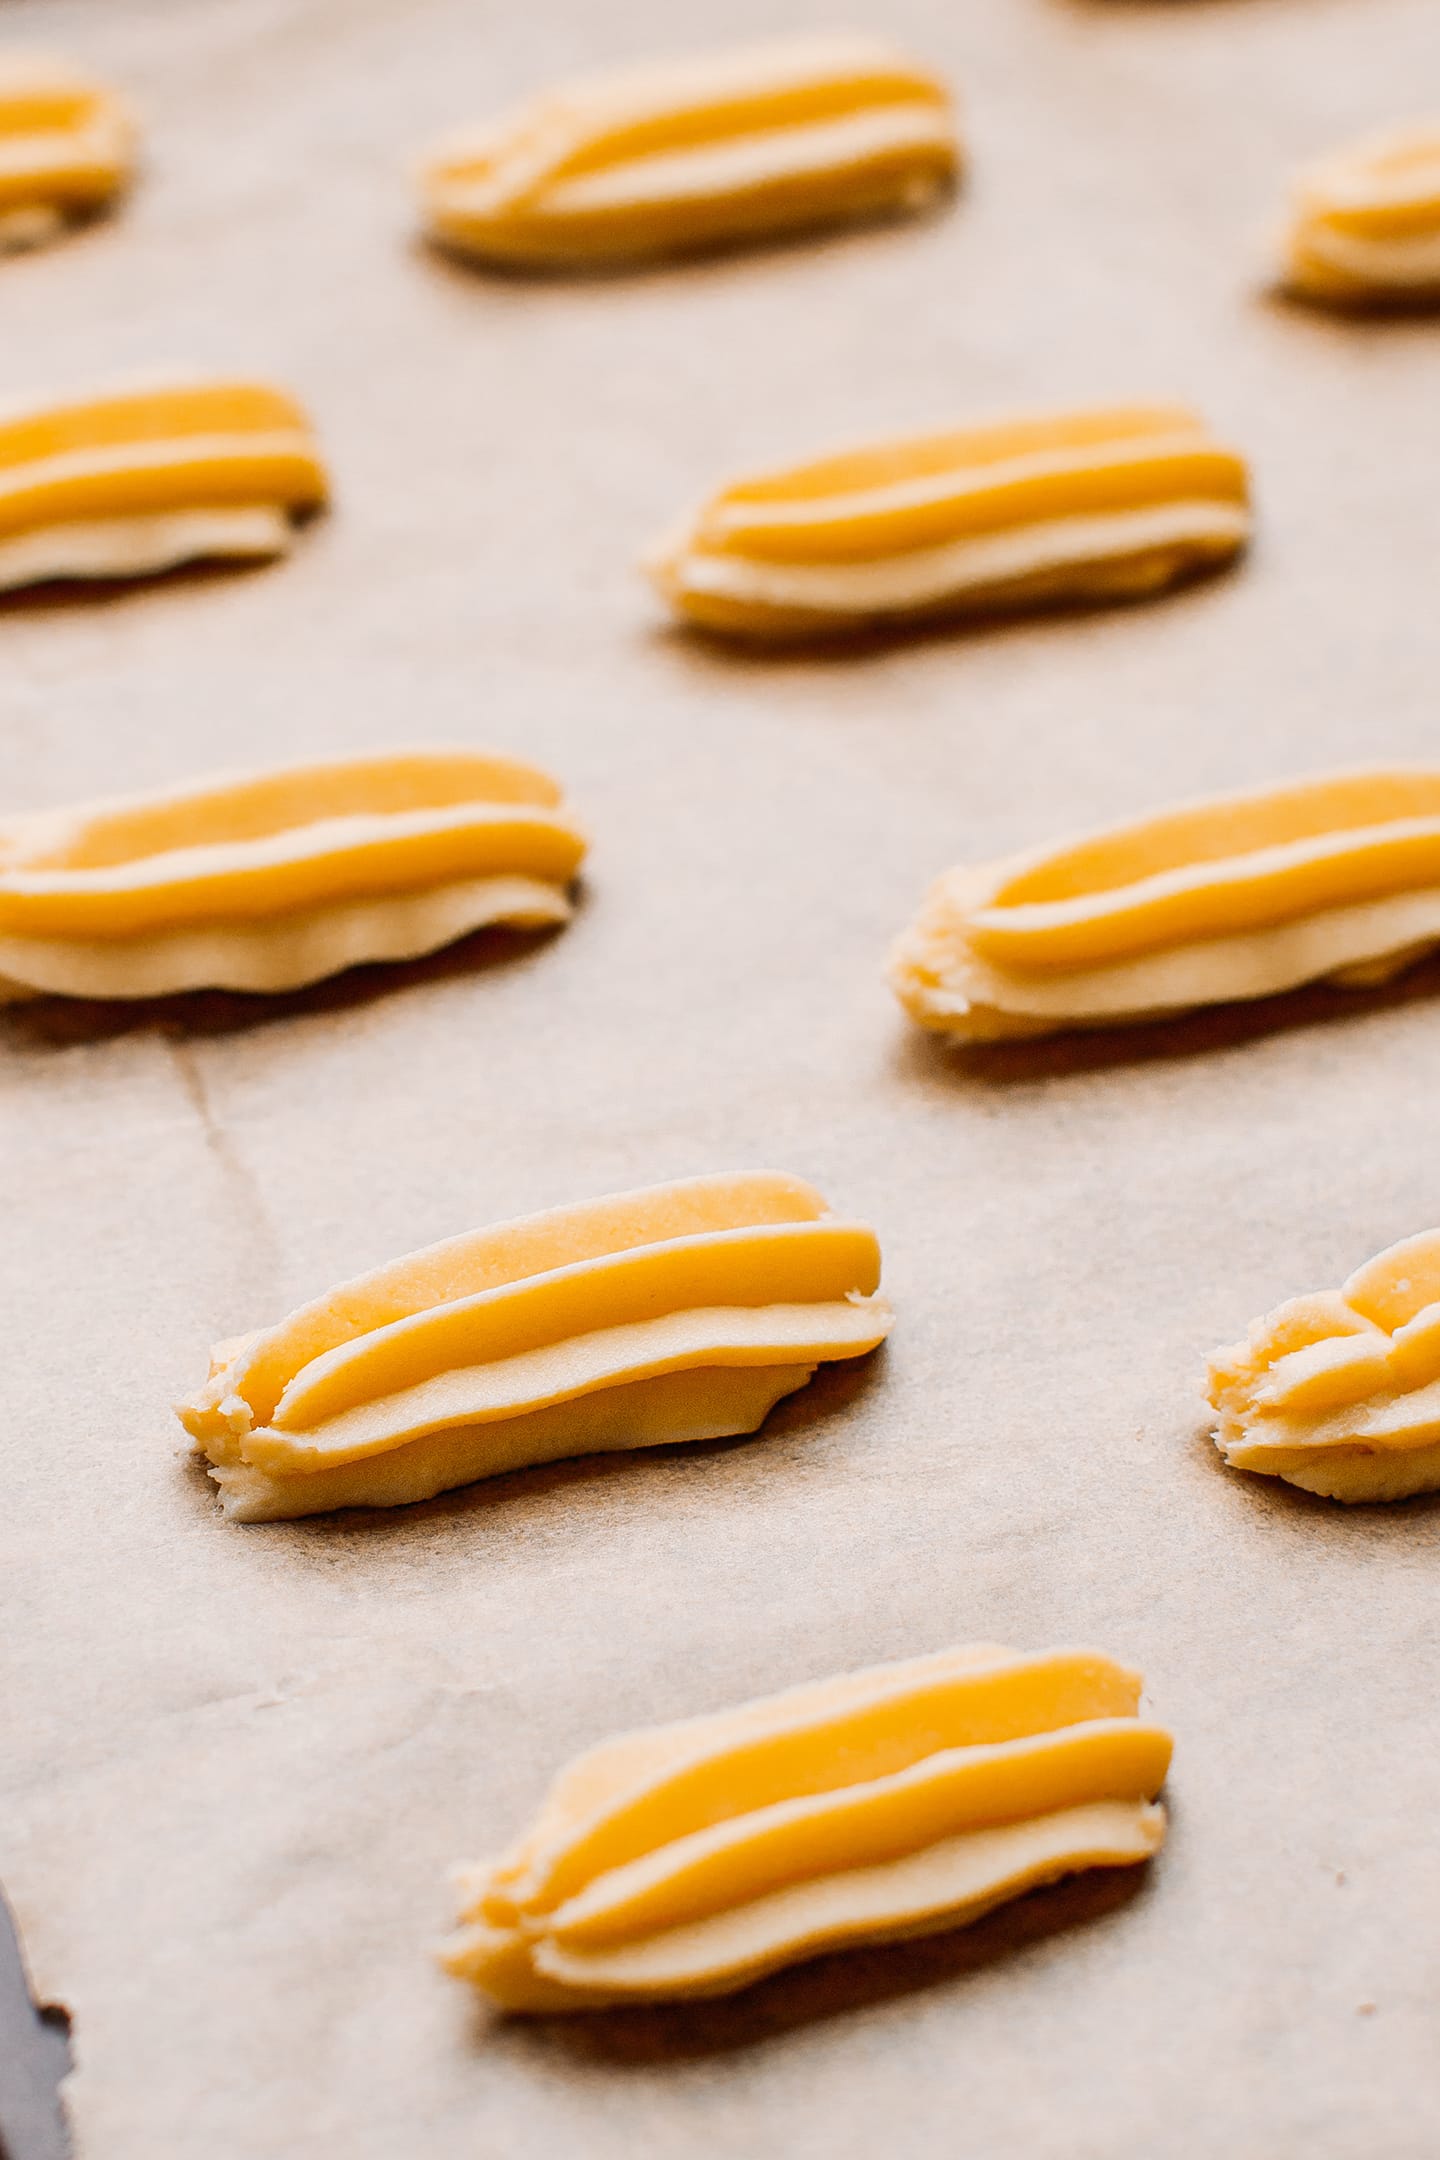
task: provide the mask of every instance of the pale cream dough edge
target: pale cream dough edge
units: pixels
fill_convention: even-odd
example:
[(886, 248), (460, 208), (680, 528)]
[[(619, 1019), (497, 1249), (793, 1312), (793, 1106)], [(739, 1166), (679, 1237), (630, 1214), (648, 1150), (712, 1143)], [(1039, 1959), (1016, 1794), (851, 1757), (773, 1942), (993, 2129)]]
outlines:
[(227, 509), (203, 509), (58, 523), (0, 541), (0, 593), (54, 580), (120, 579), (151, 574), (197, 559), (267, 559), (287, 552), (292, 544), (294, 527), (286, 511), (271, 504)]
[[(405, 1505), (515, 1469), (582, 1455), (736, 1436), (756, 1430), (779, 1399), (807, 1384), (816, 1367), (810, 1362), (754, 1367), (698, 1367), (606, 1388), (514, 1418), (441, 1430), (357, 1462), (291, 1477), (275, 1477), (244, 1463), (210, 1465), (226, 1516), (238, 1523), (290, 1519), (345, 1507)], [(703, 1381), (705, 1400), (696, 1404), (697, 1381)]]
[(1348, 1505), (1397, 1501), (1440, 1489), (1440, 1436), (1427, 1446), (1399, 1449), (1330, 1443), (1310, 1449), (1300, 1447), (1274, 1448), (1246, 1441), (1243, 1430), (1224, 1422), (1211, 1435), (1229, 1468), (1277, 1478), (1315, 1494)]
[(79, 941), (0, 938), (0, 1004), (47, 995), (105, 999), (151, 998), (202, 987), (273, 993), (299, 988), (362, 963), (411, 959), (436, 950), (480, 928), (502, 923), (518, 928), (539, 928), (566, 923), (574, 910), (561, 886), (521, 874), (451, 882), (414, 893), (344, 902), (316, 910), (242, 924), (197, 926), (133, 939)]

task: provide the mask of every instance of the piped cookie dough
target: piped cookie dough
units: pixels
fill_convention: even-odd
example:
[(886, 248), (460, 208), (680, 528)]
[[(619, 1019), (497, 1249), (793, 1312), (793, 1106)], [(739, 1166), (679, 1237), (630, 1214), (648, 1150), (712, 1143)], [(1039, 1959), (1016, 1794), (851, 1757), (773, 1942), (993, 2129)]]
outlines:
[(259, 382), (196, 379), (0, 410), (0, 592), (47, 581), (131, 578), (201, 559), (257, 560), (288, 552), (297, 521), (325, 503), (329, 483), (307, 415), (288, 394)]
[(632, 1733), (591, 1749), (560, 1774), (527, 1834), (499, 1860), (463, 1871), (461, 1925), (442, 1950), (445, 1967), (510, 2011), (596, 2008), (631, 1999), (717, 1995), (741, 1988), (773, 1969), (830, 1950), (954, 1929), (1027, 1890), (1085, 1868), (1143, 1863), (1162, 1845), (1165, 1813), (1155, 1800), (1171, 1762), (1170, 1734), (1138, 1715), (1141, 1678), (1096, 1651), (1063, 1649), (1027, 1655), (984, 1643), (792, 1689), (728, 1712)]
[(669, 255), (923, 208), (948, 188), (960, 160), (954, 112), (945, 84), (889, 45), (867, 38), (809, 37), (630, 70), (561, 86), (513, 114), (437, 149), (421, 170), (423, 214), (430, 238), (480, 261), (528, 267), (572, 268)]
[(12, 50), (0, 52), (0, 254), (41, 246), (62, 235), (72, 225), (108, 207), (127, 186), (133, 174), (135, 131), (128, 109), (111, 90), (63, 60), (43, 54)]
[(661, 595), (681, 617), (708, 630), (759, 639), (803, 639), (1051, 604), (1140, 599), (1234, 558), (1251, 532), (1246, 464), (1188, 408), (1165, 405), (1098, 409), (1003, 421), (877, 445), (734, 483), (721, 490), (652, 551), (645, 564)]
[(966, 1042), (1156, 1019), (1217, 1002), (1258, 999), (1317, 980), (1364, 988), (1396, 974), (1440, 941), (1440, 768), (1361, 770), (1194, 804), (989, 865), (955, 867), (939, 879), (892, 953), (889, 978), (903, 1006), (921, 1026)]
[(0, 820), (0, 1002), (46, 994), (108, 999), (150, 997), (203, 987), (270, 992), (292, 989), (363, 962), (413, 959), (492, 923), (532, 929), (566, 921), (572, 909), (568, 891), (586, 850), (586, 840), (550, 776), (517, 762), (464, 750), (414, 750), (333, 760), (199, 782), (167, 791)]
[(833, 1214), (815, 1188), (788, 1176), (760, 1173), (706, 1177), (592, 1201), (474, 1232), (408, 1256), (335, 1290), (270, 1328), (216, 1348), (208, 1381), (177, 1413), (209, 1463), (227, 1515), (244, 1522), (298, 1516), (349, 1506), (402, 1505), (504, 1471), (569, 1456), (750, 1433), (824, 1361), (860, 1357), (888, 1334), (892, 1313), (878, 1292), (881, 1254), (873, 1230)]
[(1351, 1503), (1395, 1500), (1440, 1489), (1440, 1230), (1431, 1230), (1391, 1246), (1354, 1273), (1340, 1289), (1291, 1299), (1254, 1323), (1244, 1341), (1216, 1352), (1209, 1365), (1208, 1399), (1218, 1419), (1213, 1438), (1229, 1466), (1279, 1478), (1319, 1495)]
[(1287, 289), (1310, 300), (1351, 307), (1440, 303), (1440, 121), (1392, 129), (1357, 142), (1302, 173), (1295, 187), (1283, 245), (1282, 278)]

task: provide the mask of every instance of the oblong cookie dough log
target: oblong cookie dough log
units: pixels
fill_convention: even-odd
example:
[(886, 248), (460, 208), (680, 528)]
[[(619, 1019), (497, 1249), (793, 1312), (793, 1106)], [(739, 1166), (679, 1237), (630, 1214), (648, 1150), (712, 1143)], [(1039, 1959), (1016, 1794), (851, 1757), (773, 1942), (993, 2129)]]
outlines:
[(269, 1329), (216, 1348), (207, 1384), (177, 1407), (182, 1423), (209, 1462), (228, 1515), (245, 1521), (308, 1514), (344, 1505), (399, 1505), (484, 1476), (567, 1455), (754, 1431), (780, 1397), (803, 1385), (820, 1362), (865, 1355), (888, 1334), (892, 1314), (879, 1292), (880, 1248), (869, 1227), (836, 1217), (811, 1185), (769, 1172), (696, 1179), (560, 1209), (449, 1240), (346, 1284)]
[(1349, 145), (1303, 172), (1296, 182), (1283, 242), (1281, 277), (1289, 291), (1315, 302), (1351, 308), (1440, 304), (1440, 120), (1436, 121), (1392, 128)]
[(1229, 1466), (1279, 1478), (1319, 1495), (1350, 1503), (1401, 1499), (1440, 1489), (1440, 1231), (1427, 1231), (1388, 1248), (1355, 1272), (1340, 1289), (1293, 1298), (1253, 1323), (1243, 1341), (1216, 1352), (1209, 1365), (1207, 1398), (1218, 1419), (1213, 1437)]
[(1133, 1864), (1151, 1857), (1164, 1838), (1164, 1810), (1154, 1803), (1171, 1760), (1169, 1733), (1139, 1716), (1140, 1678), (1097, 1651), (1059, 1650), (1026, 1655), (983, 1643), (806, 1685), (714, 1716), (629, 1734), (590, 1751), (560, 1774), (531, 1828), (501, 1860), (463, 1873), (461, 1925), (441, 1953), (448, 1969), (511, 2011), (593, 2008), (632, 1999), (719, 1995), (820, 1951), (954, 1928), (1032, 1887), (1088, 1866)]
[(923, 208), (947, 189), (961, 162), (953, 105), (944, 83), (896, 49), (874, 38), (818, 37), (793, 39), (604, 75), (564, 86), (435, 150), (421, 168), (421, 200), (426, 232), (444, 246), (482, 262), (511, 267), (569, 269), (675, 255)]
[(72, 224), (109, 207), (128, 185), (134, 172), (136, 129), (126, 104), (111, 88), (60, 57), (26, 50), (0, 51), (0, 253), (27, 250), (60, 237)]
[(1188, 408), (1166, 405), (1105, 408), (1005, 420), (879, 444), (733, 483), (723, 488), (652, 550), (645, 564), (661, 596), (684, 619), (707, 630), (764, 640), (811, 639), (1050, 604), (1139, 598), (1230, 560), (1245, 545), (1251, 526), (1246, 465)]
[(899, 1001), (918, 1024), (962, 1042), (1132, 1023), (1221, 1002), (1262, 998), (1315, 980), (1367, 987), (1404, 968), (1440, 941), (1440, 768), (1362, 770), (1202, 802), (987, 865), (957, 867), (940, 878), (892, 952), (889, 975)]
[(269, 992), (296, 988), (358, 963), (416, 957), (490, 923), (533, 929), (569, 919), (571, 885), (586, 850), (585, 837), (551, 776), (514, 761), (461, 750), (412, 750), (284, 767), (0, 821), (0, 1002), (43, 994), (124, 999), (209, 987)]
[(198, 376), (7, 407), (0, 415), (0, 592), (46, 581), (134, 578), (200, 559), (254, 560), (288, 551), (297, 522), (325, 504), (330, 485), (311, 422), (293, 396), (266, 383)]

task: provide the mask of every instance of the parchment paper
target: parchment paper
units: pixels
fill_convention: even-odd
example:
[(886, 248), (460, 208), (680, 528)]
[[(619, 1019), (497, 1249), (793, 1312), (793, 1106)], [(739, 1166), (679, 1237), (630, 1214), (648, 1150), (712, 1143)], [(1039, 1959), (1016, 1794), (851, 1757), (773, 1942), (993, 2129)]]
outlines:
[[(1273, 304), (1257, 289), (1264, 225), (1293, 163), (1433, 98), (1440, 39), (1433, 0), (888, 0), (848, 11), (930, 55), (964, 86), (975, 169), (954, 210), (918, 225), (590, 284), (486, 280), (411, 245), (405, 162), (432, 134), (571, 69), (782, 27), (766, 1), (20, 0), (4, 30), (68, 49), (127, 85), (145, 115), (149, 173), (121, 219), (0, 272), (0, 391), (60, 388), (167, 361), (269, 371), (312, 403), (337, 477), (337, 507), (283, 566), (5, 610), (0, 623), (0, 801), (21, 809), (277, 758), (421, 738), (515, 750), (561, 773), (596, 834), (576, 925), (276, 1002), (17, 1011), (2, 1026), (5, 1875), (39, 1995), (75, 2015), (70, 2111), (80, 2160), (867, 2159), (872, 2155), (1431, 2160), (1440, 2139), (1435, 1504), (1348, 1511), (1223, 1470), (1203, 1430), (1202, 1358), (1260, 1311), (1439, 1218), (1440, 968), (1365, 1000), (1322, 993), (1134, 1035), (959, 1058), (908, 1034), (879, 977), (884, 948), (935, 872), (1186, 795), (1359, 761), (1439, 756), (1437, 326), (1343, 322)], [(1177, 1739), (1171, 1841), (1147, 1879), (1092, 1877), (929, 1945), (829, 1960), (711, 2008), (492, 2023), (427, 1958), (452, 1913), (446, 1870), (510, 1837), (569, 1754), (612, 1730), (977, 1635), (1025, 1646), (1090, 1641), (1139, 1662)], [(748, 1163), (794, 1169), (880, 1228), (899, 1325), (881, 1358), (824, 1376), (752, 1441), (548, 1468), (397, 1513), (227, 1528), (168, 1414), (217, 1337), (270, 1319), (349, 1273), (479, 1222), (637, 1183)], [(655, 529), (731, 471), (982, 410), (1131, 394), (1192, 397), (1254, 457), (1262, 527), (1247, 567), (1167, 603), (818, 659), (742, 660), (664, 631), (631, 562)], [(789, 0), (783, 25), (830, 24), (824, 0)]]

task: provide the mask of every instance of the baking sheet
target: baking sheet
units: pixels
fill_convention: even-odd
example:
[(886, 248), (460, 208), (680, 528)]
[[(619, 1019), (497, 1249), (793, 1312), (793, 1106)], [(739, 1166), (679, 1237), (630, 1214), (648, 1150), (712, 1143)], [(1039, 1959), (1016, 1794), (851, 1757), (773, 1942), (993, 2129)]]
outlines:
[[(1437, 755), (1435, 323), (1347, 323), (1272, 303), (1257, 288), (1265, 222), (1291, 164), (1413, 106), (1440, 55), (1434, 0), (881, 0), (867, 14), (964, 86), (975, 169), (954, 210), (918, 225), (587, 284), (484, 279), (411, 245), (405, 162), (429, 135), (575, 67), (773, 30), (764, 0), (551, 0), (520, 10), (462, 0), (11, 0), (5, 31), (69, 49), (128, 86), (145, 116), (150, 171), (122, 219), (0, 272), (5, 394), (168, 363), (267, 370), (310, 400), (336, 471), (337, 505), (288, 564), (0, 614), (0, 801), (24, 809), (278, 757), (434, 738), (503, 748), (554, 767), (592, 822), (596, 846), (575, 926), (273, 1001), (17, 1010), (0, 1025), (0, 1175), (8, 1352), (0, 1372), (5, 1703), (1, 1864), (39, 1996), (75, 2015), (70, 2111), (80, 2160), (355, 2160), (914, 2155), (1421, 2160), (1438, 2137), (1435, 1503), (1348, 1512), (1223, 1471), (1203, 1432), (1202, 1358), (1257, 1313), (1439, 1217), (1440, 969), (1364, 999), (1317, 993), (1143, 1033), (958, 1057), (908, 1033), (879, 978), (884, 948), (935, 871), (1189, 794), (1352, 762)], [(930, 1944), (826, 1960), (715, 2006), (511, 2024), (490, 2020), (427, 1961), (451, 1914), (446, 1869), (510, 1836), (568, 1755), (611, 1730), (977, 1635), (1025, 1646), (1089, 1640), (1140, 1663), (1177, 1738), (1171, 1842), (1148, 1877), (1089, 1877)], [(216, 1337), (269, 1320), (350, 1272), (479, 1222), (629, 1185), (747, 1163), (794, 1169), (880, 1228), (897, 1332), (868, 1366), (829, 1371), (749, 1441), (546, 1468), (399, 1513), (227, 1528), (168, 1415)], [(666, 632), (630, 564), (657, 527), (730, 471), (986, 409), (1132, 394), (1191, 397), (1254, 456), (1262, 526), (1247, 567), (1163, 604), (816, 658), (744, 660)], [(786, 25), (829, 25), (819, 0), (791, 0)]]

